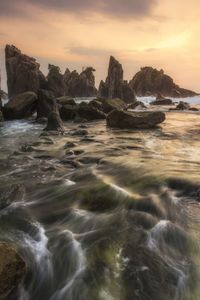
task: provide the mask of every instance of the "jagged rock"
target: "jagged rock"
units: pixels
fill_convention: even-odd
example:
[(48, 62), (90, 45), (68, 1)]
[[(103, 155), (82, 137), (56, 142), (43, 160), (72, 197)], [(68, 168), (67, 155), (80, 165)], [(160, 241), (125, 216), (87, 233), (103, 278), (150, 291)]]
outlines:
[(65, 130), (64, 127), (63, 123), (58, 112), (53, 111), (49, 114), (48, 118), (47, 127), (43, 130), (48, 131), (55, 131), (63, 134)]
[(123, 69), (121, 64), (112, 56), (111, 55), (110, 59), (108, 71), (108, 75), (105, 82), (103, 81), (100, 82), (99, 90), (98, 95), (101, 98), (108, 99), (119, 98), (123, 100), (127, 103), (135, 102), (136, 101), (135, 94), (132, 88), (128, 85), (127, 81), (123, 81)]
[(4, 299), (9, 296), (14, 289), (22, 282), (26, 274), (26, 265), (24, 261), (14, 248), (10, 245), (4, 242), (0, 242), (0, 299)]
[(3, 110), (3, 114), (5, 119), (20, 119), (27, 118), (32, 116), (36, 110), (37, 102), (37, 95), (33, 92), (26, 92), (21, 94), (20, 94), (10, 99), (7, 104), (4, 105)]
[(122, 100), (118, 98), (114, 99), (99, 99), (98, 101), (102, 103), (103, 112), (107, 114), (108, 113), (115, 109), (125, 109), (126, 107), (126, 103)]
[(88, 67), (79, 74), (78, 73), (77, 71), (74, 71), (69, 74), (69, 70), (67, 69), (64, 76), (65, 78), (65, 82), (66, 86), (67, 94), (68, 95), (72, 97), (92, 97), (97, 95), (97, 91), (95, 87), (95, 78), (93, 72), (95, 71), (92, 67)]
[(129, 105), (128, 106), (127, 108), (130, 109), (139, 109), (137, 108), (146, 109), (147, 108), (144, 103), (140, 101), (136, 101), (136, 102)]
[(60, 97), (65, 95), (66, 88), (65, 85), (64, 76), (61, 74), (60, 69), (58, 66), (56, 66), (49, 64), (48, 68), (49, 70), (49, 72), (47, 76), (48, 85), (48, 89), (52, 91), (53, 92), (55, 97)]
[(56, 99), (57, 103), (60, 105), (76, 105), (76, 103), (74, 99), (69, 96), (65, 96), (57, 98)]
[(165, 118), (165, 114), (162, 112), (129, 112), (121, 110), (113, 110), (107, 117), (107, 125), (111, 127), (126, 128), (136, 129), (137, 128), (152, 128), (161, 123), (164, 122)]
[(8, 84), (8, 96), (11, 97), (25, 92), (30, 91), (37, 93), (38, 89), (44, 87), (46, 84), (46, 79), (40, 70), (40, 66), (34, 58), (28, 56), (21, 53), (21, 51), (14, 46), (10, 45), (6, 45), (5, 51), (6, 59), (7, 82)]
[(53, 93), (52, 91), (40, 89), (38, 92), (37, 110), (37, 118), (49, 117), (48, 116), (52, 111), (56, 112), (58, 111), (58, 105), (55, 98)]
[(163, 70), (158, 71), (158, 70), (151, 67), (143, 67), (133, 78), (129, 83), (132, 88), (135, 92), (137, 96), (147, 96), (160, 94), (164, 96), (171, 97), (189, 97), (197, 95), (195, 92), (181, 88), (177, 85), (176, 85), (171, 77), (165, 74)]

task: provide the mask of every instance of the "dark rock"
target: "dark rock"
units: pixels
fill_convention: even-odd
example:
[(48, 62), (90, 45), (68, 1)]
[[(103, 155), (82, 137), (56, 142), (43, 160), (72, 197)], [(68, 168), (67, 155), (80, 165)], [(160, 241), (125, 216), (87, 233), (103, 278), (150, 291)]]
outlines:
[(144, 103), (140, 101), (136, 101), (136, 102), (129, 105), (128, 106), (127, 108), (130, 109), (143, 108), (147, 108)]
[(126, 128), (133, 128), (131, 129), (140, 128), (152, 128), (161, 123), (164, 122), (165, 118), (165, 114), (162, 112), (128, 112), (121, 110), (113, 110), (107, 117), (107, 125), (111, 127)]
[(101, 119), (105, 119), (106, 117), (106, 115), (101, 111), (97, 108), (91, 105), (87, 105), (89, 104), (85, 105), (79, 105), (77, 111), (77, 113), (78, 117), (89, 121), (97, 120)]
[(78, 129), (73, 132), (72, 133), (73, 136), (77, 136), (75, 135), (80, 136), (84, 136), (88, 135), (88, 131), (85, 129)]
[(75, 106), (76, 104), (75, 100), (72, 98), (68, 96), (62, 96), (64, 97), (60, 97), (56, 99), (56, 100), (59, 105), (71, 105)]
[(46, 124), (48, 120), (46, 117), (40, 117), (42, 118), (38, 118), (34, 121), (37, 123), (42, 124)]
[(123, 100), (127, 103), (135, 102), (136, 100), (134, 91), (131, 86), (128, 85), (127, 81), (123, 81), (123, 69), (121, 64), (112, 56), (111, 55), (109, 64), (108, 75), (105, 82), (101, 81), (100, 83), (98, 95), (102, 98), (107, 99), (119, 98)]
[(197, 95), (195, 92), (181, 88), (177, 85), (176, 85), (171, 77), (165, 74), (163, 70), (158, 71), (158, 70), (151, 67), (144, 67), (137, 73), (129, 83), (133, 90), (135, 91), (137, 96), (147, 96), (160, 94), (164, 96), (171, 97), (189, 97)]
[[(22, 201), (24, 197), (25, 193), (25, 188), (24, 186), (19, 184), (14, 184), (16, 185), (11, 185), (2, 189), (0, 189), (0, 209), (3, 209), (7, 207), (14, 202)], [(20, 153), (16, 154), (15, 152), (15, 155), (20, 155)]]
[(101, 102), (97, 100), (93, 100), (89, 102), (89, 106), (93, 107), (99, 110), (99, 111), (103, 111), (103, 107)]
[(53, 112), (57, 112), (58, 110), (58, 105), (55, 98), (53, 93), (51, 91), (47, 90), (40, 89), (38, 92), (37, 110), (37, 118), (41, 118), (45, 117), (47, 118), (50, 113)]
[(174, 111), (179, 110), (189, 110), (190, 108), (190, 107), (189, 103), (188, 103), (181, 101), (180, 101), (178, 105), (177, 104), (176, 108), (172, 108), (169, 110), (176, 110)]
[(9, 296), (12, 291), (22, 282), (26, 274), (26, 265), (24, 261), (14, 248), (10, 245), (6, 243), (2, 242), (0, 242), (0, 299), (4, 299), (8, 296)]
[(21, 94), (20, 94), (10, 99), (8, 103), (4, 105), (3, 110), (3, 114), (6, 119), (20, 119), (27, 118), (32, 116), (36, 110), (37, 100), (37, 95), (33, 92), (26, 92)]
[(199, 109), (194, 107), (190, 107), (189, 110), (192, 111), (199, 111)]
[(47, 76), (48, 85), (48, 89), (52, 91), (55, 97), (60, 97), (65, 95), (65, 85), (64, 76), (61, 74), (60, 69), (58, 66), (56, 66), (49, 64), (48, 68), (49, 70), (49, 72)]
[(50, 113), (48, 117), (48, 120), (47, 127), (43, 130), (48, 131), (54, 131), (59, 132), (63, 134), (65, 130), (64, 127), (63, 123), (58, 112), (54, 112), (54, 111)]
[(4, 120), (2, 111), (0, 111), (0, 122), (2, 122)]
[(6, 61), (7, 80), (8, 86), (8, 96), (10, 97), (15, 96), (22, 93), (30, 91), (37, 93), (38, 89), (43, 88), (46, 84), (46, 79), (40, 70), (40, 66), (35, 59), (26, 55), (22, 54), (20, 50), (15, 47), (16, 46), (7, 45), (5, 49)]
[(165, 98), (163, 99), (154, 101), (149, 104), (151, 105), (174, 105), (173, 101), (170, 99)]
[(59, 113), (60, 111), (60, 115), (62, 119), (63, 120), (67, 121), (68, 120), (72, 120), (76, 117), (77, 113), (77, 106), (75, 105), (71, 105), (67, 104), (69, 105), (64, 105), (60, 108)]
[(64, 146), (64, 149), (76, 147), (78, 145), (76, 143), (68, 141)]
[(126, 103), (122, 100), (117, 98), (115, 99), (110, 99), (100, 100), (102, 101), (102, 105), (103, 111), (104, 113), (108, 113), (115, 109), (125, 109), (126, 107)]

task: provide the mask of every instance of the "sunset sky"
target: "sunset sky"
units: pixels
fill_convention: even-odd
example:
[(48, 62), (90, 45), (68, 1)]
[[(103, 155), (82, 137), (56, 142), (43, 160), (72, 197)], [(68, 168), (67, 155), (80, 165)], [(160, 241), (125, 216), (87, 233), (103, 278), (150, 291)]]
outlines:
[(2, 72), (2, 86), (5, 90), (6, 83), (4, 61), (4, 50), (5, 44), (13, 44), (22, 50), (22, 52), (34, 57), (40, 62), (42, 71), (46, 74), (48, 63), (53, 63), (60, 66), (63, 72), (67, 66), (70, 70), (76, 69), (81, 72), (82, 66), (93, 66), (96, 70), (96, 81), (98, 85), (100, 79), (105, 79), (109, 56), (113, 55), (122, 63), (126, 79), (131, 79), (136, 72), (143, 66), (152, 66), (159, 69), (163, 68), (165, 72), (172, 76), (179, 85), (200, 92), (200, 0), (185, 1), (181, 0), (0, 0), (0, 65)]

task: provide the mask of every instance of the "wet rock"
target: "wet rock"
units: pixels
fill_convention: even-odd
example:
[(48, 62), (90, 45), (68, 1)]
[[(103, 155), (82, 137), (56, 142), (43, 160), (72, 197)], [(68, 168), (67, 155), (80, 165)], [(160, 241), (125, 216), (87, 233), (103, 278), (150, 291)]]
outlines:
[(60, 105), (70, 105), (75, 106), (76, 104), (75, 100), (69, 96), (64, 96), (62, 97), (56, 98), (57, 103)]
[(99, 111), (103, 111), (103, 107), (101, 102), (97, 100), (93, 100), (89, 102), (89, 106), (90, 106), (99, 110)]
[(25, 188), (24, 186), (19, 184), (14, 184), (16, 185), (10, 185), (0, 189), (0, 209), (3, 209), (7, 207), (14, 202), (21, 201), (23, 200), (25, 193)]
[(60, 71), (60, 68), (57, 66), (56, 66), (49, 64), (48, 68), (49, 70), (49, 74), (48, 72), (47, 79), (48, 89), (52, 91), (55, 97), (60, 97), (65, 95), (65, 85), (64, 78)]
[(64, 146), (64, 149), (76, 147), (78, 145), (76, 143), (68, 141)]
[(97, 108), (91, 105), (87, 105), (89, 104), (85, 105), (79, 105), (77, 109), (77, 115), (80, 119), (84, 119), (88, 121), (98, 120), (103, 119), (107, 118), (106, 117), (105, 113), (100, 110)]
[(151, 105), (174, 105), (173, 101), (170, 99), (164, 98), (164, 99), (153, 101), (149, 104)]
[(113, 110), (107, 117), (107, 125), (111, 127), (126, 128), (133, 128), (131, 129), (138, 128), (152, 128), (161, 123), (164, 122), (165, 118), (165, 114), (162, 112), (128, 112), (120, 110)]
[(8, 103), (4, 105), (3, 110), (3, 114), (6, 120), (7, 119), (20, 119), (27, 118), (32, 116), (36, 110), (37, 100), (37, 95), (33, 92), (26, 92), (24, 93), (23, 93), (11, 98), (8, 102)]
[(63, 134), (65, 130), (64, 127), (63, 123), (58, 112), (51, 112), (48, 117), (48, 120), (47, 127), (43, 130), (48, 131), (55, 131)]
[(192, 111), (199, 111), (199, 109), (194, 107), (190, 107), (189, 110)]
[(6, 45), (5, 51), (6, 59), (7, 82), (8, 84), (8, 97), (12, 97), (25, 92), (31, 91), (37, 93), (39, 89), (46, 85), (46, 79), (40, 70), (40, 66), (35, 59), (26, 55), (21, 53), (21, 51), (14, 46), (10, 45)]
[[(130, 85), (134, 91), (135, 91), (137, 96), (147, 96), (160, 94), (166, 97), (191, 97), (197, 95), (195, 92), (181, 88), (176, 84), (174, 83), (173, 79), (169, 76), (165, 74), (163, 70), (158, 70), (151, 67), (143, 67), (133, 78), (130, 82)], [(163, 99), (158, 99), (161, 100)]]
[(136, 101), (136, 102), (129, 105), (128, 106), (127, 108), (130, 109), (146, 109), (147, 108), (144, 103), (140, 101)]
[(11, 294), (11, 293), (23, 280), (26, 274), (26, 265), (24, 261), (14, 248), (9, 244), (2, 242), (0, 242), (0, 299), (4, 299)]
[(122, 100), (118, 98), (114, 99), (110, 99), (98, 100), (102, 102), (103, 112), (107, 114), (108, 113), (115, 109), (125, 109), (127, 107), (126, 103)]
[(176, 110), (188, 110), (190, 107), (189, 103), (187, 103), (182, 101), (181, 100), (177, 106), (176, 105)]
[(73, 133), (72, 131), (72, 136), (77, 136), (75, 135), (80, 136), (84, 136), (88, 135), (88, 131), (85, 129), (79, 129), (75, 130)]
[(57, 112), (58, 110), (58, 105), (55, 98), (53, 93), (52, 92), (52, 91), (41, 89), (38, 92), (37, 110), (37, 117), (38, 119), (43, 118), (43, 117), (48, 118), (48, 115), (52, 112)]
[(78, 107), (74, 105), (69, 105), (69, 104), (67, 105), (63, 105), (59, 110), (61, 118), (66, 121), (75, 119), (77, 115), (77, 111)]
[(46, 124), (48, 120), (48, 118), (44, 117), (40, 117), (42, 118), (38, 118), (34, 121), (37, 123), (42, 124)]
[(101, 81), (100, 83), (98, 95), (101, 98), (108, 99), (119, 98), (123, 100), (127, 103), (131, 103), (136, 101), (135, 95), (134, 91), (131, 86), (128, 85), (127, 81), (123, 81), (123, 69), (121, 64), (112, 56), (111, 55), (109, 64), (108, 75), (105, 82)]

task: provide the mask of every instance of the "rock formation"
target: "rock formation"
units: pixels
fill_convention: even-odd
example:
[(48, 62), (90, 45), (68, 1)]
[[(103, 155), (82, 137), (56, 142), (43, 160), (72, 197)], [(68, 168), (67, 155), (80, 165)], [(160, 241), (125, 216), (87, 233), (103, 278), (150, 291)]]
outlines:
[(48, 68), (49, 70), (49, 72), (47, 76), (48, 88), (50, 90), (53, 92), (55, 97), (60, 97), (65, 95), (66, 88), (65, 85), (64, 76), (61, 74), (60, 69), (58, 66), (56, 66), (49, 64)]
[(136, 129), (145, 128), (152, 128), (165, 121), (165, 114), (162, 112), (156, 111), (158, 112), (129, 112), (121, 110), (113, 110), (107, 117), (107, 125), (111, 127), (124, 128)]
[(11, 97), (24, 92), (31, 91), (37, 93), (38, 89), (46, 85), (46, 81), (45, 77), (40, 70), (40, 66), (35, 59), (26, 55), (21, 53), (21, 51), (14, 46), (6, 45), (5, 51), (6, 59), (7, 82), (8, 86), (8, 96)]
[(59, 114), (59, 112), (52, 111), (49, 115), (48, 118), (48, 120), (46, 128), (43, 130), (48, 131), (56, 131), (62, 134), (63, 134), (65, 130), (64, 131), (64, 126)]
[(195, 92), (185, 89), (181, 88), (176, 84), (174, 83), (173, 79), (169, 76), (165, 74), (163, 70), (158, 71), (158, 70), (151, 67), (143, 67), (133, 78), (130, 82), (129, 84), (134, 91), (135, 91), (137, 96), (144, 96), (157, 95), (158, 93), (164, 96), (171, 97), (189, 97), (197, 95)]
[(11, 98), (4, 106), (3, 108), (3, 112), (4, 118), (9, 120), (16, 119), (22, 119), (27, 118), (32, 116), (36, 110), (37, 102), (37, 95), (33, 92), (27, 92), (23, 93)]
[(40, 119), (38, 118), (48, 117), (51, 112), (57, 112), (58, 110), (58, 105), (55, 98), (53, 93), (52, 91), (40, 89), (38, 92), (37, 110), (37, 118)]
[(108, 75), (105, 82), (103, 81), (100, 82), (99, 90), (98, 94), (100, 98), (108, 99), (119, 98), (123, 100), (127, 103), (135, 102), (136, 100), (134, 90), (128, 85), (127, 81), (123, 81), (123, 69), (121, 64), (112, 56), (111, 55), (110, 59), (108, 71)]

